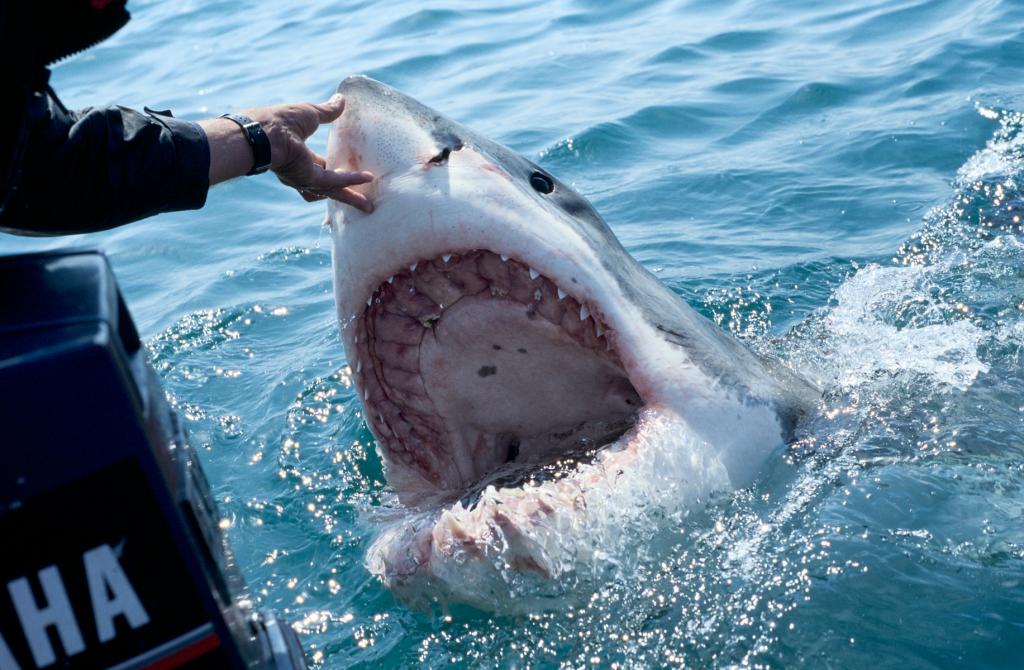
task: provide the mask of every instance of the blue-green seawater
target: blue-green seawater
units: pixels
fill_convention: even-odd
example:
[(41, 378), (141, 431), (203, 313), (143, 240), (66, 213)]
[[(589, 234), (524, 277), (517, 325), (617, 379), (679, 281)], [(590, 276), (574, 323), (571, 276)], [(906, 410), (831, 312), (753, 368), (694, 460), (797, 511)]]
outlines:
[(325, 99), (345, 74), (371, 74), (536, 160), (589, 197), (632, 253), (691, 304), (749, 343), (806, 369), (829, 389), (825, 407), (799, 441), (773, 457), (756, 483), (663, 530), (664, 546), (652, 547), (584, 605), (526, 617), (499, 617), (460, 607), (415, 613), (393, 599), (361, 564), (385, 490), (378, 457), (352, 390), (333, 309), (329, 237), (322, 228), (323, 205), (309, 205), (268, 175), (215, 187), (204, 210), (158, 217), (101, 234), (54, 239), (0, 238), (2, 252), (94, 244), (108, 253), (168, 393), (184, 418), (219, 500), (224, 525), (256, 602), (283, 611), (296, 625), (314, 667), (655, 667), (1014, 668), (1024, 663), (1024, 245), (1017, 217), (1024, 210), (1024, 4), (1018, 0), (775, 2), (739, 0), (416, 2), (189, 2), (130, 2), (135, 19), (114, 38), (55, 67), (53, 84), (69, 107), (111, 103), (169, 109), (191, 120), (258, 104)]

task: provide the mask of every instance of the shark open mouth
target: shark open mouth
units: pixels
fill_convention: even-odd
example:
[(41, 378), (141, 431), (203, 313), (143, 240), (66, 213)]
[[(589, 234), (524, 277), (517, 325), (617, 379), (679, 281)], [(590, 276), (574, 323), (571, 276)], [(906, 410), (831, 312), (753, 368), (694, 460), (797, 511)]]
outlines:
[(403, 504), (421, 506), (455, 502), (498, 480), (507, 486), (511, 477), (524, 477), (549, 462), (612, 443), (633, 425), (643, 402), (623, 368), (616, 347), (615, 334), (602, 319), (600, 307), (573, 296), (572, 286), (562, 287), (517, 259), (483, 249), (419, 260), (403, 267), (375, 289), (354, 324), (356, 357), (353, 362), (369, 422), (390, 465), (388, 477)]

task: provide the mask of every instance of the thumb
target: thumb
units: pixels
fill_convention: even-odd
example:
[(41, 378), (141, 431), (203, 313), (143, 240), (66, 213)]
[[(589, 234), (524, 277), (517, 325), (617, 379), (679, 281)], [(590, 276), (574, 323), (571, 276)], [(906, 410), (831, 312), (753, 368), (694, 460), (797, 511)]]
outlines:
[(340, 116), (344, 109), (345, 103), (344, 97), (341, 94), (337, 93), (324, 103), (313, 106), (317, 109), (318, 117), (318, 122), (321, 124), (332, 122)]

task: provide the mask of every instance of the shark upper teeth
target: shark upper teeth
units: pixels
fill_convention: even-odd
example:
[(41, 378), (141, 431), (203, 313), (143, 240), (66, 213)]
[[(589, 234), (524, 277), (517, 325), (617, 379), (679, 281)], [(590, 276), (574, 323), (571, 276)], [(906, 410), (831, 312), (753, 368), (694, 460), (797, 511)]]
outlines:
[(448, 263), (451, 257), (451, 255), (450, 254), (446, 254), (441, 256), (444, 263)]
[(390, 284), (392, 284), (394, 279), (394, 277), (393, 275), (389, 277), (387, 281)]
[(372, 296), (367, 299), (367, 305), (368, 307), (372, 305)]
[(531, 267), (528, 269), (531, 280), (532, 280), (536, 279), (539, 275), (539, 273)]
[(412, 263), (409, 267), (410, 272), (415, 272), (416, 269), (418, 265), (418, 263)]
[(501, 253), (500, 258), (502, 262), (507, 262), (509, 258), (507, 255), (502, 254)]
[(362, 364), (361, 359), (357, 361), (356, 369), (356, 373), (360, 373), (362, 368)]
[(586, 305), (580, 305), (579, 317), (581, 321), (585, 320), (589, 315), (590, 313)]
[(601, 337), (604, 331), (602, 329), (600, 325), (596, 320), (595, 322), (595, 333), (597, 337)]
[(556, 288), (558, 297), (559, 300), (564, 300), (567, 294), (560, 288)]

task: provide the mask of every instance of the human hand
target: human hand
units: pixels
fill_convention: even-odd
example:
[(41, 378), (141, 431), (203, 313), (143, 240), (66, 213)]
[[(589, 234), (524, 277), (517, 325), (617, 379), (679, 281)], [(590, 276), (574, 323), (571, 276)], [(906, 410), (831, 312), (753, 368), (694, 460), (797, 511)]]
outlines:
[[(372, 202), (364, 195), (349, 187), (373, 181), (373, 174), (366, 172), (350, 172), (326, 169), (326, 159), (313, 151), (304, 143), (320, 125), (334, 121), (344, 111), (344, 98), (337, 94), (323, 104), (303, 103), (278, 105), (241, 110), (241, 113), (260, 123), (271, 144), (271, 169), (282, 183), (296, 189), (304, 199), (311, 202), (331, 198), (358, 208), (368, 213), (373, 211)], [(229, 119), (212, 119), (201, 122), (209, 140), (211, 154), (210, 185), (245, 174), (252, 166), (252, 152), (239, 126)]]
[(271, 169), (281, 182), (296, 189), (308, 201), (316, 201), (329, 197), (351, 205), (370, 213), (373, 205), (366, 196), (347, 187), (372, 181), (373, 175), (367, 172), (347, 172), (339, 170), (326, 170), (326, 159), (311, 150), (304, 142), (320, 125), (332, 122), (340, 116), (344, 109), (344, 99), (340, 94), (336, 94), (323, 104), (304, 103), (280, 105), (245, 110), (241, 112), (261, 123), (271, 142)]

